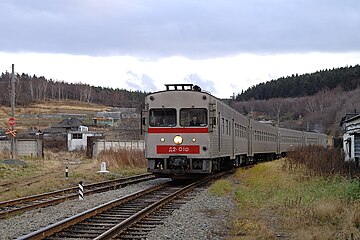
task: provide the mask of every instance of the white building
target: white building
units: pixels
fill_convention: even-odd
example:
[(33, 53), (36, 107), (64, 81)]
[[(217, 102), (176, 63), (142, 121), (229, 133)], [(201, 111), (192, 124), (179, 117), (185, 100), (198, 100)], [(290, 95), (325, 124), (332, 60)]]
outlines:
[(343, 148), (345, 155), (345, 160), (349, 161), (350, 160), (355, 160), (359, 165), (360, 153), (360, 114), (347, 114), (341, 121), (341, 125), (343, 132)]
[(88, 137), (99, 136), (103, 136), (101, 135), (103, 134), (92, 131), (88, 131), (88, 127), (82, 126), (80, 126), (78, 131), (69, 131), (67, 134), (67, 140), (68, 150), (71, 151), (80, 150), (82, 149), (86, 150), (87, 148), (87, 139)]

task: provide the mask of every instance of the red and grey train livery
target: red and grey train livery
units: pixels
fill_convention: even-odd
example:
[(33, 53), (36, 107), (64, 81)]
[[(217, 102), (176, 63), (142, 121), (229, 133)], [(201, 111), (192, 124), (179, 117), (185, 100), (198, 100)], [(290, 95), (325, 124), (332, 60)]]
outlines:
[(145, 155), (148, 165), (148, 171), (160, 176), (181, 177), (195, 176), (201, 174), (207, 174), (241, 165), (251, 160), (275, 158), (297, 146), (316, 144), (326, 146), (326, 134), (298, 131), (276, 127), (271, 125), (258, 122), (241, 114), (219, 99), (202, 90), (198, 86), (191, 84), (168, 84), (165, 91), (154, 92), (148, 95), (145, 100), (145, 108), (143, 112), (144, 119), (143, 123), (145, 132)]

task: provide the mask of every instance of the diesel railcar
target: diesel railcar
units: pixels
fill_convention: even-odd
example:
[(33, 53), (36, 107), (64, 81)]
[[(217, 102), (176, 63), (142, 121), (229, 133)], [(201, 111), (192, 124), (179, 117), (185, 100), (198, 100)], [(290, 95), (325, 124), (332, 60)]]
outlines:
[(322, 134), (298, 131), (276, 127), (269, 124), (260, 123), (241, 114), (219, 99), (195, 85), (191, 84), (166, 84), (166, 90), (152, 93), (145, 98), (145, 108), (143, 112), (143, 122), (145, 133), (145, 155), (148, 166), (148, 171), (160, 176), (166, 176), (175, 178), (196, 176), (200, 174), (209, 174), (224, 169), (228, 169), (254, 160), (275, 158), (289, 151), (296, 146), (302, 146), (310, 144), (317, 144), (326, 146), (326, 135)]

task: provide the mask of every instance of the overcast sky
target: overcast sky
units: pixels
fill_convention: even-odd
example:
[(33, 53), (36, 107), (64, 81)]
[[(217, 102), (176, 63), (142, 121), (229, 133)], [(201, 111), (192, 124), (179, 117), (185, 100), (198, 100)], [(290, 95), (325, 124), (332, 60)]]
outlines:
[(228, 97), (258, 83), (293, 74), (309, 73), (328, 68), (360, 64), (360, 0), (202, 0), (74, 0), (0, 0), (0, 72), (11, 71), (11, 64), (15, 64), (15, 72), (32, 74), (67, 82), (81, 82), (96, 86), (148, 91), (164, 90), (164, 83), (195, 83), (219, 97)]

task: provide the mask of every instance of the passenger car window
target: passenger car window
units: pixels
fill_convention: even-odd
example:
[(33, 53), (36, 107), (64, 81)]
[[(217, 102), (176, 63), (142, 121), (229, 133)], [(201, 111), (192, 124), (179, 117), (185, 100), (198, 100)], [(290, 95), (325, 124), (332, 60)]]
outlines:
[(177, 122), (176, 121), (176, 109), (168, 109), (163, 108), (159, 109), (150, 109), (149, 115), (150, 119), (149, 124), (151, 127), (171, 127), (176, 126)]
[(180, 125), (184, 127), (194, 127), (201, 126), (199, 127), (207, 126), (207, 109), (203, 108), (184, 108), (180, 110)]

